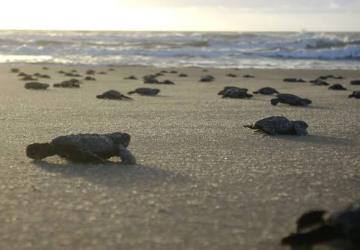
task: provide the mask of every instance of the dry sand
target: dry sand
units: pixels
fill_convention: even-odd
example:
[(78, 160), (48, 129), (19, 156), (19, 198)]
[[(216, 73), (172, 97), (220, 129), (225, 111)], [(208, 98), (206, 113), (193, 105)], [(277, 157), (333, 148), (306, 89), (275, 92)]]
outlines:
[[(167, 249), (209, 250), (216, 249), (259, 249), (263, 250), (282, 249), (279, 244), (280, 239), (294, 229), (294, 220), (304, 211), (314, 208), (340, 208), (360, 197), (360, 100), (346, 98), (350, 91), (332, 91), (306, 83), (282, 83), (283, 77), (301, 77), (308, 81), (322, 74), (338, 74), (346, 76), (345, 80), (330, 81), (343, 83), (351, 90), (360, 90), (359, 86), (349, 86), (349, 81), (360, 77), (359, 71), (267, 70), (231, 70), (211, 69), (206, 73), (197, 68), (177, 69), (191, 76), (183, 79), (169, 73), (165, 77), (177, 83), (173, 86), (144, 85), (142, 81), (123, 80), (124, 76), (135, 75), (140, 77), (148, 73), (156, 73), (159, 69), (147, 67), (117, 67), (106, 75), (96, 75), (97, 81), (84, 83), (80, 89), (53, 89), (38, 91), (27, 90), (15, 74), (9, 73), (10, 65), (1, 65), (0, 70), (0, 141), (0, 249), (97, 249), (125, 249), (130, 250)], [(90, 132), (99, 133), (115, 131), (129, 132), (133, 137), (129, 148), (137, 157), (139, 165), (134, 167), (113, 165), (73, 165), (55, 157), (48, 158), (46, 162), (36, 163), (25, 157), (25, 147), (30, 143), (48, 141), (59, 135)], [(221, 99), (216, 93), (227, 85), (245, 87), (252, 91), (264, 86), (274, 86), (282, 92), (294, 93), (314, 100), (308, 109), (283, 105), (271, 106), (269, 96), (260, 96), (247, 100)], [(271, 115), (284, 115), (292, 119), (302, 119), (309, 123), (309, 137), (273, 137), (256, 134), (242, 126)], [(134, 97), (135, 101), (109, 101), (95, 99), (96, 95), (110, 89), (126, 92), (140, 86), (161, 88), (161, 97)], [(47, 71), (41, 69), (42, 65), (16, 65), (23, 71), (29, 73), (42, 72), (54, 77), (41, 82), (54, 83), (67, 78), (55, 72), (61, 69), (69, 70), (75, 68), (81, 73), (90, 68), (50, 65)], [(199, 77), (205, 74), (216, 75), (216, 81), (211, 83), (198, 83)], [(248, 73), (256, 75), (255, 79), (224, 77), (229, 72), (241, 75)], [(108, 68), (94, 68), (99, 72)]]

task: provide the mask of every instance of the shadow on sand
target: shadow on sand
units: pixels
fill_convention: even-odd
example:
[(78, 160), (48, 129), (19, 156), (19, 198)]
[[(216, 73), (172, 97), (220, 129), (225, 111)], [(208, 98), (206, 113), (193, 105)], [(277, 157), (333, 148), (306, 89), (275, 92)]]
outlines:
[(135, 185), (158, 186), (168, 183), (175, 184), (180, 184), (190, 182), (190, 178), (179, 174), (174, 173), (154, 167), (151, 167), (139, 165), (131, 166), (112, 163), (104, 164), (84, 164), (66, 163), (62, 164), (43, 161), (33, 161), (33, 164), (45, 171), (51, 173), (56, 173), (60, 174), (64, 177), (76, 178), (79, 177), (84, 179), (92, 183), (107, 186), (131, 186)]
[(301, 142), (314, 144), (323, 145), (330, 145), (347, 146), (351, 146), (355, 144), (352, 140), (345, 138), (339, 138), (330, 136), (314, 135), (309, 135), (307, 136), (279, 136), (275, 137), (284, 140), (292, 141), (297, 142)]

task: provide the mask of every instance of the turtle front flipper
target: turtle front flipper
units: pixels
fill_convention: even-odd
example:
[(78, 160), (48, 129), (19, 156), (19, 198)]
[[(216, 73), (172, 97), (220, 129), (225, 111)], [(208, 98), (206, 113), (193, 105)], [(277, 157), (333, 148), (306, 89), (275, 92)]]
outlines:
[(135, 156), (124, 146), (125, 145), (119, 144), (118, 148), (118, 152), (120, 159), (121, 157), (122, 163), (122, 164), (129, 165), (134, 165), (136, 164), (136, 160)]

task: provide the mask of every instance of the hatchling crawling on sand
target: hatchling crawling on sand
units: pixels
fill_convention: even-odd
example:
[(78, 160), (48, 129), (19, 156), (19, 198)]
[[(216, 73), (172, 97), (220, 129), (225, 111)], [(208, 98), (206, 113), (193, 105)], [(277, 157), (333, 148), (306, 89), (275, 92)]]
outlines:
[(272, 117), (265, 118), (256, 122), (254, 125), (245, 125), (244, 127), (252, 129), (271, 135), (293, 135), (304, 136), (308, 134), (307, 131), (308, 125), (306, 122), (302, 121), (291, 121), (286, 118), (287, 117), (279, 116), (270, 116)]
[(341, 249), (360, 249), (360, 203), (358, 202), (342, 210), (332, 212), (328, 212), (324, 210), (314, 210), (303, 214), (297, 221), (297, 231), (282, 239), (281, 243), (284, 245), (289, 245), (294, 247), (301, 246), (311, 246), (319, 244), (330, 244), (335, 240), (341, 241), (343, 246)]
[(248, 89), (244, 88), (240, 88), (231, 86), (226, 86), (228, 87), (224, 87), (224, 89), (218, 93), (218, 95), (222, 95), (223, 98), (241, 98), (239, 99), (246, 98), (250, 98), (254, 96), (252, 95), (247, 93)]
[(280, 93), (275, 89), (270, 87), (266, 87), (262, 88), (252, 93), (256, 94), (269, 95), (276, 94)]
[(133, 99), (129, 97), (124, 95), (119, 92), (115, 90), (109, 90), (100, 95), (95, 96), (99, 99), (117, 100), (131, 100)]
[(155, 88), (138, 88), (133, 91), (128, 92), (129, 95), (137, 93), (135, 94), (137, 94), (145, 96), (153, 96), (157, 95), (160, 91), (159, 89)]
[(308, 99), (299, 97), (299, 96), (294, 95), (290, 94), (279, 94), (278, 93), (277, 98), (271, 99), (271, 104), (273, 105), (277, 105), (278, 103), (282, 103), (287, 104), (293, 106), (307, 106), (312, 103), (312, 101)]
[(101, 134), (83, 134), (60, 136), (55, 138), (49, 143), (36, 143), (28, 145), (26, 149), (26, 153), (29, 158), (36, 160), (40, 160), (50, 156), (57, 155), (72, 162), (81, 163), (106, 163), (108, 159), (114, 156), (119, 156), (121, 159), (123, 164), (136, 164), (136, 159), (127, 148), (130, 142), (130, 134), (118, 132), (117, 133)]

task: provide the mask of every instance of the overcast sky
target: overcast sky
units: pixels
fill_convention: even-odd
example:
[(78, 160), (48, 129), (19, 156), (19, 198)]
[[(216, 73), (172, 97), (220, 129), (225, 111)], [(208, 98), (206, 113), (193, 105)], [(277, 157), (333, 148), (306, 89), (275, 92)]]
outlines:
[(298, 31), (304, 29), (309, 30), (332, 31), (360, 31), (359, 17), (360, 7), (360, 0), (224, 0), (96, 0), (1, 0), (0, 29), (74, 29), (97, 30), (101, 29), (108, 30), (185, 30), (264, 31)]

